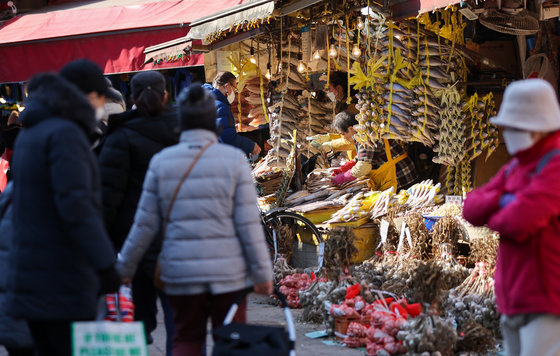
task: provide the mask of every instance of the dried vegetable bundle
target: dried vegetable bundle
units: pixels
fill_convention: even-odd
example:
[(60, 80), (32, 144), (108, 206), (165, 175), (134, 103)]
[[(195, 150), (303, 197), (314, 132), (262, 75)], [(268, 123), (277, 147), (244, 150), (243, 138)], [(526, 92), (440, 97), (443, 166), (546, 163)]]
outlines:
[(422, 355), (439, 356), (453, 355), (454, 346), (457, 340), (457, 333), (453, 325), (450, 321), (443, 319), (439, 316), (423, 314), (413, 320), (409, 323), (404, 325), (402, 330), (397, 334), (397, 339), (402, 341), (407, 350), (407, 355), (413, 355), (418, 356)]

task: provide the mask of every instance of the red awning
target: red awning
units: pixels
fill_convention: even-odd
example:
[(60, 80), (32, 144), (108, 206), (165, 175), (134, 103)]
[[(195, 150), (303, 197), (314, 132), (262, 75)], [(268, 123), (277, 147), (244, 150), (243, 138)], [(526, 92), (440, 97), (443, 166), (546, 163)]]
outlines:
[[(69, 61), (79, 58), (88, 58), (99, 64), (106, 74), (138, 71), (148, 69), (178, 67), (204, 64), (202, 55), (182, 56), (154, 64), (144, 65), (145, 56), (143, 52), (145, 48), (186, 35), (189, 30), (188, 24), (193, 20), (242, 3), (248, 0), (184, 0), (180, 1), (164, 1), (126, 6), (94, 7), (90, 8), (75, 7), (70, 9), (23, 15), (6, 22), (0, 28), (0, 83), (24, 81), (40, 71), (57, 71)], [(112, 1), (103, 1), (107, 4)]]

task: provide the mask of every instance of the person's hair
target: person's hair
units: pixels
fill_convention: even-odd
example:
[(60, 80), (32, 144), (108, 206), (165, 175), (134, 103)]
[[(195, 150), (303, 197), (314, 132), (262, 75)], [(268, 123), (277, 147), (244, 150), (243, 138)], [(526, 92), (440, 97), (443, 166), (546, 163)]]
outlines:
[(351, 127), (358, 124), (354, 114), (353, 114), (348, 111), (342, 111), (336, 115), (331, 125), (334, 129), (340, 132), (346, 133), (350, 127)]
[(144, 89), (137, 98), (133, 98), (133, 101), (139, 111), (144, 113), (150, 116), (155, 116), (159, 114), (164, 111), (165, 107), (164, 98), (161, 94), (153, 90), (149, 89)]
[(236, 79), (235, 75), (230, 72), (227, 71), (223, 72), (219, 72), (215, 77), (213, 81), (213, 86), (215, 87), (220, 86), (224, 86), (224, 85), (229, 83), (233, 83)]
[(348, 84), (348, 77), (347, 73), (340, 71), (336, 71), (331, 73), (329, 79), (329, 83), (333, 85), (333, 87), (339, 86), (339, 85), (343, 88), (344, 97), (348, 96), (347, 90)]
[(182, 130), (201, 129), (205, 129), (216, 133), (216, 127), (217, 111), (214, 97), (210, 92), (206, 90), (199, 84), (195, 83), (184, 89), (180, 94), (178, 98), (178, 112)]

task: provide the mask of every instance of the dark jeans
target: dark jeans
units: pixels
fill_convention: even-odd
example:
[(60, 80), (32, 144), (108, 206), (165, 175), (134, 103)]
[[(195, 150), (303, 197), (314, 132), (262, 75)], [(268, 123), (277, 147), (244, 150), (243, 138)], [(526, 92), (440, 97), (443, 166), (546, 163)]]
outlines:
[(136, 273), (132, 282), (132, 295), (135, 308), (135, 320), (144, 322), (147, 343), (152, 343), (153, 341), (151, 334), (157, 327), (157, 298), (159, 297), (163, 309), (166, 332), (166, 355), (171, 356), (174, 330), (173, 319), (173, 313), (167, 297), (164, 292), (158, 289), (154, 286), (154, 277), (144, 269), (139, 268)]
[[(209, 293), (185, 296), (168, 296), (169, 300), (174, 312), (175, 334), (173, 340), (173, 356), (198, 356), (202, 354), (205, 344), (208, 318), (211, 318), (213, 328), (220, 326), (239, 292), (239, 291), (229, 293), (216, 295)], [(240, 323), (246, 323), (246, 310), (247, 306), (245, 298), (240, 304), (236, 315), (234, 321)]]
[(71, 321), (28, 321), (28, 323), (33, 339), (37, 356), (71, 356), (72, 352), (71, 347)]

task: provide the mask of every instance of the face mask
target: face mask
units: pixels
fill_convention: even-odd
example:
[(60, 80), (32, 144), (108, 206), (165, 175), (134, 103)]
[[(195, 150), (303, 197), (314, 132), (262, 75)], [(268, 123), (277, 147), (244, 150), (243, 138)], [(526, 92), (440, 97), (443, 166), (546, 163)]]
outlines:
[(97, 107), (95, 111), (95, 116), (97, 121), (101, 121), (105, 119), (106, 119), (106, 113), (104, 108), (102, 107)]
[(329, 99), (333, 102), (336, 102), (336, 96), (333, 92), (329, 92), (326, 94)]
[(503, 130), (503, 135), (507, 150), (510, 155), (514, 155), (519, 152), (523, 151), (533, 146), (534, 142), (531, 136), (531, 133), (526, 131), (510, 130)]
[(233, 90), (232, 92), (228, 94), (227, 99), (230, 104), (234, 102), (235, 98), (235, 93)]

